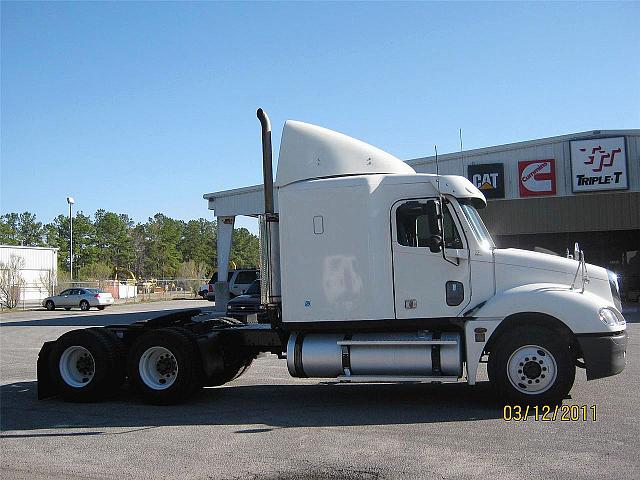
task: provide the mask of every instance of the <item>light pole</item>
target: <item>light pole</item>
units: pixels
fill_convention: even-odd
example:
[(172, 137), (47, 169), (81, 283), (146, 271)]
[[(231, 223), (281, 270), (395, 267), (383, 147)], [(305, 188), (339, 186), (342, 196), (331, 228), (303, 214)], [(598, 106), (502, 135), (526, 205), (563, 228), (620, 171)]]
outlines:
[(74, 197), (67, 197), (67, 201), (69, 205), (69, 238), (70, 236), (69, 245), (70, 271), (70, 277), (71, 283), (73, 280), (73, 238), (72, 215), (72, 206), (75, 202)]

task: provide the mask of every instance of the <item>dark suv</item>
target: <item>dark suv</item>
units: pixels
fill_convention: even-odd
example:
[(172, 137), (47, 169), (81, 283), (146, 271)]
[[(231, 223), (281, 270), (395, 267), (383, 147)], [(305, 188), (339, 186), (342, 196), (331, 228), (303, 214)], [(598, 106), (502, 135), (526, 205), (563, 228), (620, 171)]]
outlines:
[(268, 318), (265, 310), (261, 304), (260, 287), (260, 279), (253, 282), (243, 294), (229, 301), (227, 307), (227, 316), (243, 321), (245, 323), (268, 323)]

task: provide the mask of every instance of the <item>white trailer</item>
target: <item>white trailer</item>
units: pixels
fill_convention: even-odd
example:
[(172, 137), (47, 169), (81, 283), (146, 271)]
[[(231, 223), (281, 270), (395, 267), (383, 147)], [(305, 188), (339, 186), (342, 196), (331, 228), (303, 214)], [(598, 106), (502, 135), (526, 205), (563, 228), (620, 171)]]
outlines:
[[(285, 360), (293, 377), (331, 378), (343, 382), (476, 382), (479, 363), (487, 361), (489, 377), (499, 398), (505, 402), (550, 403), (561, 401), (573, 386), (576, 367), (585, 368), (588, 380), (614, 375), (624, 369), (627, 335), (615, 273), (585, 263), (583, 253), (576, 249), (575, 260), (521, 250), (496, 248), (476, 209), (487, 206), (483, 194), (464, 177), (417, 174), (411, 167), (386, 152), (334, 131), (292, 120), (284, 125), (275, 188), (271, 176), (271, 128), (266, 114), (258, 110), (263, 132), (265, 212), (261, 215), (262, 302), (271, 323), (246, 325), (234, 320), (201, 315), (197, 309), (131, 325), (72, 331), (44, 345), (39, 357), (39, 396), (61, 393), (70, 400), (93, 400), (110, 393), (127, 379), (149, 402), (172, 403), (186, 399), (197, 387), (222, 384), (242, 374), (260, 352), (270, 352)], [(216, 299), (225, 297), (225, 283), (216, 285)], [(276, 198), (280, 211), (273, 212)]]

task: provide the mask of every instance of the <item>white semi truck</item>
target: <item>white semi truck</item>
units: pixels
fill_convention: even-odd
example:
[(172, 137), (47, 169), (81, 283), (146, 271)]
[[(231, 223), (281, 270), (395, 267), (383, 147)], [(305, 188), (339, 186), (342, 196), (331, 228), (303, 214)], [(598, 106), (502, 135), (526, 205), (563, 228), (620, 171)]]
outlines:
[[(261, 218), (262, 303), (270, 319), (270, 324), (249, 324), (188, 310), (133, 324), (74, 330), (43, 346), (38, 361), (39, 398), (60, 394), (70, 401), (94, 401), (114, 393), (126, 380), (149, 402), (167, 404), (184, 400), (199, 387), (221, 385), (241, 375), (259, 354), (269, 352), (285, 360), (291, 376), (328, 378), (343, 382), (477, 382), (479, 363), (487, 362), (488, 375), (500, 399), (506, 402), (555, 403), (566, 397), (574, 382), (576, 367), (585, 368), (588, 381), (617, 374), (624, 369), (627, 335), (615, 273), (585, 263), (583, 254), (577, 249), (573, 259), (514, 249), (497, 249), (477, 210), (487, 206), (483, 194), (463, 176), (419, 174), (398, 158), (360, 141), (320, 127), (291, 120), (284, 125), (275, 188), (272, 181), (271, 127), (265, 112), (257, 110), (262, 127), (265, 211)], [(278, 197), (279, 213), (274, 213), (274, 195)]]

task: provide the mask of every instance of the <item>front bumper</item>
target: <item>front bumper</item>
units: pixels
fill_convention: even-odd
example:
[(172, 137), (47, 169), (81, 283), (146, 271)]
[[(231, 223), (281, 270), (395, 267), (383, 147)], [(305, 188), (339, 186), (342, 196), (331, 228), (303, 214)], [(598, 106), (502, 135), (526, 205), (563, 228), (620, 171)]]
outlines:
[(226, 316), (242, 321), (244, 323), (269, 323), (269, 318), (265, 310), (261, 310), (260, 311), (254, 310), (240, 310), (242, 311), (234, 310), (227, 310)]
[(626, 349), (628, 341), (628, 333), (625, 331), (612, 334), (596, 334), (578, 335), (578, 341), (581, 348), (586, 369), (587, 380), (592, 380), (615, 375), (619, 373), (624, 369), (626, 361)]

